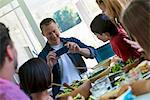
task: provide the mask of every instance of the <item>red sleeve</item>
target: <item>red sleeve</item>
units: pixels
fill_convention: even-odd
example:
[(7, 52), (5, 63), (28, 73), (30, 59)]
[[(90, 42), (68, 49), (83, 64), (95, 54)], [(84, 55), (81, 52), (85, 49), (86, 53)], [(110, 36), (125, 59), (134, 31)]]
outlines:
[(130, 58), (138, 58), (140, 55), (141, 54), (136, 51), (138, 50), (136, 50), (129, 45), (131, 44), (125, 43), (127, 42), (122, 39), (125, 38), (129, 38), (125, 35), (122, 34), (118, 35), (113, 39), (113, 45), (112, 46), (116, 47), (113, 49), (115, 49), (118, 56), (124, 60), (122, 61), (125, 61)]

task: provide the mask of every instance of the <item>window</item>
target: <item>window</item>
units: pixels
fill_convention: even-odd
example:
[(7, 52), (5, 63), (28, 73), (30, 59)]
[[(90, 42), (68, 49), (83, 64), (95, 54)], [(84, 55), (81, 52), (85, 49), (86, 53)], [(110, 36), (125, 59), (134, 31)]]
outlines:
[(23, 64), (23, 63), (29, 59), (34, 56), (37, 56), (35, 55), (34, 55), (33, 51), (37, 53), (38, 52), (42, 49), (41, 45), (38, 40), (34, 34), (34, 33), (24, 14), (17, 1), (18, 0), (13, 0), (13, 1), (9, 3), (0, 9), (0, 22), (4, 23), (9, 29), (10, 31), (10, 35), (12, 39), (13, 40), (18, 53), (18, 58), (19, 66)]

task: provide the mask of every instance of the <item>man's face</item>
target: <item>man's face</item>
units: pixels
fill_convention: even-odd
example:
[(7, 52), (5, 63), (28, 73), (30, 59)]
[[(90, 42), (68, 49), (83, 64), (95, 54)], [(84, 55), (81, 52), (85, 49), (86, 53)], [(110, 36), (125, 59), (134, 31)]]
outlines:
[(48, 43), (51, 45), (56, 45), (60, 43), (60, 36), (59, 38), (60, 34), (60, 31), (56, 23), (52, 22), (50, 24), (46, 26), (45, 24), (42, 29), (43, 33), (44, 36), (48, 39)]

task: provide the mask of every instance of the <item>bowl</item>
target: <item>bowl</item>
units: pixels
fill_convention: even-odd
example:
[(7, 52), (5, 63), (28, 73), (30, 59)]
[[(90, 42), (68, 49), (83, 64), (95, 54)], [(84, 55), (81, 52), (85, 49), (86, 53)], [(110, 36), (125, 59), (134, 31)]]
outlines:
[(76, 89), (74, 90), (70, 93), (62, 95), (57, 96), (56, 98), (59, 100), (67, 100), (68, 99), (68, 95), (69, 96), (75, 97), (78, 93), (83, 96), (85, 96), (83, 97), (87, 100), (90, 95), (91, 81), (90, 80), (86, 80), (83, 84)]
[(107, 59), (99, 63), (91, 69), (95, 69), (102, 66), (106, 68), (109, 66), (110, 66), (111, 60), (112, 59)]
[(108, 68), (103, 71), (99, 74), (93, 77), (92, 77), (88, 79), (92, 82), (90, 83), (94, 83), (96, 80), (101, 78), (109, 74), (109, 73), (111, 69), (109, 66)]
[(137, 59), (132, 63), (128, 64), (125, 66), (123, 68), (124, 71), (127, 72), (133, 68), (134, 68), (143, 60), (141, 59)]

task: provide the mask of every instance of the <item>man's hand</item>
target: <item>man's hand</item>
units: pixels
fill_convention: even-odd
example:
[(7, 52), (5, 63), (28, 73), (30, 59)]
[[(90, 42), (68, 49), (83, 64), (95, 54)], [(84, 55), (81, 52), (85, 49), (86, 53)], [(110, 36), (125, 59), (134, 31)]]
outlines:
[(52, 52), (49, 52), (46, 58), (47, 59), (47, 63), (50, 68), (54, 68), (52, 67), (57, 63), (57, 59), (56, 54), (54, 51), (50, 51)]
[(85, 57), (89, 57), (90, 55), (91, 54), (89, 49), (87, 48), (80, 48), (79, 45), (73, 42), (68, 42), (64, 45), (67, 46), (69, 48), (69, 52), (72, 53), (78, 53), (84, 56)]
[(80, 53), (81, 49), (78, 45), (79, 44), (77, 44), (73, 42), (68, 42), (64, 45), (67, 46), (69, 48), (69, 52), (72, 53)]

